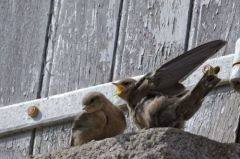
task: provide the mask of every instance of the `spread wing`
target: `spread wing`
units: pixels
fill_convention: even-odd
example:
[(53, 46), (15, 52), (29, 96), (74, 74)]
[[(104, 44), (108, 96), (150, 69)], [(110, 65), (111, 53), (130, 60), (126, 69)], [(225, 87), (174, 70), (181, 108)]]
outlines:
[(156, 89), (163, 93), (174, 92), (178, 92), (183, 90), (184, 86), (179, 83), (179, 81), (191, 73), (211, 56), (218, 52), (226, 43), (226, 41), (220, 40), (216, 40), (204, 44), (192, 49), (173, 59), (163, 65), (155, 71), (147, 74), (141, 79), (137, 82), (135, 86), (140, 88), (141, 86), (144, 82), (146, 78), (151, 81), (155, 84), (147, 89), (153, 89), (153, 87), (156, 92)]

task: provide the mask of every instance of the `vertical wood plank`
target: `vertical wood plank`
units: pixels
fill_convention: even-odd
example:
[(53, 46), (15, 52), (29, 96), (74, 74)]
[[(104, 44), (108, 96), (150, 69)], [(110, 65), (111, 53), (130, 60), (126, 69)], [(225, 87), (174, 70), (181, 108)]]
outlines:
[(48, 58), (47, 69), (52, 73), (45, 72), (46, 75), (44, 81), (45, 87), (43, 91), (44, 92), (43, 96), (52, 95), (61, 93), (81, 88), (103, 83), (108, 82), (110, 77), (110, 73), (112, 63), (115, 38), (116, 27), (119, 9), (120, 0), (108, 1), (100, 0), (102, 1), (94, 1), (90, 2), (86, 0), (80, 1), (70, 0), (72, 1), (63, 1), (57, 0), (54, 2), (55, 8), (53, 18), (52, 30), (53, 34), (50, 40), (48, 50)]
[(137, 75), (144, 74), (155, 69), (164, 63), (172, 58), (177, 56), (184, 51), (186, 33), (187, 29), (188, 17), (188, 13), (190, 4), (190, 0), (171, 0), (167, 1), (161, 0), (141, 0), (143, 1), (135, 0), (124, 0), (123, 9), (123, 17), (121, 21), (121, 25), (120, 30), (116, 58), (114, 74), (114, 79), (118, 79), (123, 78), (126, 76), (133, 76)]
[(239, 106), (240, 97), (238, 93), (233, 91), (228, 87), (221, 87), (213, 91), (205, 98), (201, 108), (199, 110), (186, 124), (185, 130), (189, 131), (189, 132), (205, 136), (211, 139), (221, 142), (230, 143), (235, 142), (236, 138), (239, 118), (240, 112), (240, 104)]
[(20, 133), (9, 136), (5, 136), (0, 139), (0, 159), (25, 159), (29, 154), (30, 144), (31, 136), (32, 132), (26, 132), (24, 133)]
[(0, 2), (0, 31), (0, 58), (0, 71), (0, 106), (7, 105), (20, 102), (25, 101), (36, 98), (37, 90), (38, 89), (40, 72), (42, 61), (47, 24), (50, 1), (42, 2), (28, 0), (30, 1), (20, 2), (13, 0), (5, 0)]
[(227, 1), (221, 0), (195, 0), (194, 3), (190, 33), (189, 44), (189, 48), (192, 48), (203, 42), (212, 40), (217, 39), (224, 39), (228, 41), (228, 44), (225, 50), (223, 50), (217, 55), (222, 57), (222, 55), (234, 53), (235, 43), (238, 38), (239, 38), (239, 34), (237, 34), (240, 30), (240, 21), (239, 17), (240, 13), (240, 1), (236, 0)]
[[(7, 105), (24, 101), (34, 99), (37, 97), (38, 88), (42, 62), (42, 58), (44, 53), (44, 48), (49, 9), (50, 5), (50, 1), (28, 0), (24, 1), (8, 0), (2, 0), (0, 3), (0, 78), (0, 106)], [(5, 137), (0, 138), (0, 158), (8, 159), (9, 158), (19, 158), (17, 159), (25, 158), (29, 154), (30, 146), (30, 141), (32, 133), (30, 130), (30, 132), (20, 133)]]
[[(190, 0), (172, 0), (168, 1), (160, 0), (124, 0), (122, 14), (116, 57), (114, 73), (114, 81), (125, 77), (129, 77), (147, 73), (157, 68), (164, 63), (177, 56), (185, 50), (185, 42), (187, 34)], [(128, 127), (127, 132), (132, 131), (136, 131), (137, 129), (134, 123), (128, 119)]]
[[(68, 1), (58, 0), (54, 0), (54, 10), (52, 20), (52, 31), (49, 42), (48, 47), (47, 62), (43, 86), (42, 96), (45, 96), (57, 94), (85, 87), (107, 82), (111, 79), (111, 68), (114, 55), (113, 52), (115, 43), (117, 22), (119, 14), (120, 0), (97, 0), (91, 1), (85, 0), (81, 1), (73, 0)], [(71, 123), (64, 124), (63, 124), (45, 128), (40, 128), (36, 130), (34, 146), (34, 154), (44, 153), (69, 147), (70, 133)]]
[[(190, 31), (189, 42), (189, 48), (192, 48), (203, 42), (208, 41), (215, 39), (224, 39), (228, 41), (228, 45), (215, 56), (222, 56), (222, 55), (234, 53), (235, 43), (239, 35), (237, 34), (240, 30), (240, 19), (238, 18), (240, 14), (240, 2), (236, 0), (229, 1), (215, 0), (200, 0), (194, 2), (191, 27)], [(186, 126), (186, 130), (197, 134), (202, 135), (221, 142), (235, 142), (237, 137), (236, 133), (239, 121), (239, 116), (240, 114), (238, 100), (239, 102), (239, 94), (233, 91), (229, 88), (225, 87), (226, 88), (220, 88), (214, 91), (208, 95), (205, 99), (203, 104), (201, 108), (192, 119), (188, 122)]]

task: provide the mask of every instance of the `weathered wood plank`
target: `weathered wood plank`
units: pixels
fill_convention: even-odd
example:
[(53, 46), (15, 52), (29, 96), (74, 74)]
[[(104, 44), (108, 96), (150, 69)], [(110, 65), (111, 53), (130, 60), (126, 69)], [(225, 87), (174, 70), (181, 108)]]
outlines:
[[(0, 3), (0, 71), (0, 106), (16, 103), (36, 98), (38, 90), (44, 48), (49, 9), (50, 5), (50, 0), (45, 1), (33, 0), (20, 1), (14, 0), (2, 0)], [(31, 132), (27, 132), (5, 137), (0, 139), (0, 158), (19, 158), (17, 159), (25, 158), (29, 152), (30, 146)], [(2, 114), (0, 114), (0, 119), (3, 119)]]
[(187, 27), (188, 17), (188, 13), (190, 2), (190, 0), (171, 0), (167, 1), (163, 0), (141, 0), (143, 1), (135, 0), (124, 0), (123, 9), (123, 14), (120, 27), (119, 40), (117, 50), (115, 67), (114, 74), (114, 79), (118, 79), (122, 78), (126, 76), (133, 76), (143, 74), (153, 70), (172, 58), (177, 56), (184, 51), (186, 33)]
[(6, 137), (0, 139), (0, 159), (25, 159), (27, 155), (28, 157), (30, 145), (30, 140), (31, 132), (27, 132), (25, 133), (21, 133), (14, 135)]
[[(49, 41), (47, 60), (48, 61), (45, 73), (42, 97), (61, 93), (106, 82), (110, 81), (112, 63), (114, 55), (113, 53), (116, 35), (116, 31), (120, 2), (120, 0), (96, 0), (92, 1), (84, 0), (81, 1), (75, 0), (66, 1), (56, 0), (54, 2), (54, 13), (52, 19), (52, 34)], [(56, 126), (41, 129), (37, 129), (34, 147), (34, 154), (41, 153), (45, 153), (50, 151), (68, 147), (70, 138), (70, 123)], [(64, 138), (64, 142), (60, 141)], [(57, 144), (53, 146), (54, 143), (58, 143)]]
[(48, 13), (49, 9), (50, 1), (40, 2), (36, 0), (32, 1), (19, 2), (14, 0), (6, 0), (0, 2), (0, 31), (1, 29), (0, 36), (0, 78), (0, 106), (7, 105), (24, 101), (36, 98), (37, 91), (39, 82), (38, 81), (39, 79), (45, 40), (48, 17)]
[[(58, 95), (51, 96), (46, 98), (39, 99), (12, 105), (0, 108), (0, 114), (2, 114), (2, 120), (0, 120), (0, 136), (6, 133), (22, 131), (40, 126), (52, 125), (57, 122), (66, 122), (73, 119), (76, 115), (82, 111), (82, 104), (81, 106), (82, 99), (87, 92), (97, 91), (101, 92), (116, 105), (120, 105), (125, 103), (118, 96), (114, 95), (115, 90), (115, 86), (110, 83), (106, 83), (99, 85), (95, 86), (81, 89), (73, 91)], [(220, 77), (223, 81), (225, 85), (229, 80), (234, 53), (230, 55), (224, 56), (216, 59), (212, 59), (207, 61), (198, 69), (194, 72), (183, 82), (186, 87), (190, 87), (195, 86), (203, 74), (202, 71), (203, 66), (209, 64), (214, 66), (221, 65), (221, 70), (219, 74), (219, 79)], [(36, 118), (32, 118), (27, 115), (26, 110), (31, 106), (37, 106), (40, 112)], [(135, 79), (139, 79), (140, 76), (136, 76)], [(13, 115), (15, 118), (11, 119)]]
[(35, 137), (34, 149), (33, 154), (40, 154), (42, 153), (54, 151), (69, 147), (71, 134), (71, 126), (72, 126), (71, 122), (65, 123), (62, 122), (61, 124), (49, 127), (39, 128), (37, 129)]
[[(228, 41), (228, 44), (225, 50), (221, 50), (216, 56), (220, 56), (234, 52), (235, 44), (236, 40), (240, 37), (236, 33), (240, 31), (240, 22), (239, 18), (240, 12), (239, 10), (240, 6), (240, 2), (236, 0), (229, 1), (215, 0), (208, 1), (204, 0), (200, 0), (198, 1), (194, 1), (194, 5), (190, 33), (189, 44), (189, 48), (192, 48), (196, 46), (205, 41), (209, 41), (213, 39), (224, 39)], [(216, 90), (209, 95), (204, 101), (204, 103), (201, 108), (197, 113), (188, 123), (186, 129), (191, 132), (209, 137), (218, 141), (225, 142), (235, 142), (236, 138), (236, 131), (239, 120), (239, 103), (238, 105), (239, 98), (239, 94), (235, 93), (235, 92), (223, 87)]]
[(47, 59), (48, 63), (47, 63), (44, 82), (45, 86), (42, 96), (53, 95), (85, 87), (108, 82), (110, 77), (115, 39), (115, 36), (120, 0), (108, 1), (86, 1), (88, 0), (79, 1), (75, 0), (67, 1), (54, 0), (55, 7), (52, 22), (52, 35), (49, 42)]
[(187, 122), (185, 130), (189, 131), (189, 132), (205, 136), (211, 139), (221, 142), (225, 142), (230, 143), (235, 142), (236, 138), (239, 118), (240, 112), (240, 107), (239, 103), (240, 99), (240, 95), (229, 87), (220, 87), (213, 91), (205, 98), (201, 108), (191, 119)]
[(192, 19), (189, 42), (189, 48), (192, 48), (204, 42), (213, 40), (214, 39), (225, 39), (228, 43), (227, 47), (215, 56), (220, 56), (234, 52), (235, 44), (236, 40), (239, 38), (239, 34), (237, 34), (240, 30), (240, 21), (239, 17), (240, 13), (240, 0), (223, 1), (225, 0), (195, 0), (194, 3)]

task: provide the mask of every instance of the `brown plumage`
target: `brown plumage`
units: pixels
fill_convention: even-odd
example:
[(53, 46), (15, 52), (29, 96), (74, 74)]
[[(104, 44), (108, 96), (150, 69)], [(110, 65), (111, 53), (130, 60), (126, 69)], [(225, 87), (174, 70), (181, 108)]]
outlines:
[(204, 44), (197, 47), (188, 51), (173, 59), (166, 63), (156, 70), (147, 74), (137, 81), (132, 79), (125, 79), (113, 84), (115, 84), (117, 88), (117, 95), (126, 100), (129, 104), (134, 106), (140, 100), (147, 95), (151, 94), (160, 95), (166, 95), (171, 96), (180, 94), (186, 91), (184, 85), (180, 83), (180, 82), (197, 68), (211, 56), (218, 52), (227, 42), (220, 40), (216, 40)]
[[(220, 80), (212, 73), (210, 76), (209, 72), (204, 74), (203, 78), (198, 83), (194, 90), (190, 91), (186, 90), (185, 86), (180, 83), (181, 79), (182, 80), (199, 66), (205, 61), (212, 55), (214, 54), (226, 44), (226, 42), (221, 40), (215, 40), (202, 45), (184, 53), (183, 54), (168, 62), (156, 70), (147, 74), (138, 81), (130, 78), (122, 80), (118, 82), (112, 84), (116, 85), (116, 91), (117, 95), (123, 99), (128, 102), (130, 113), (138, 127), (143, 128), (166, 126), (177, 127), (182, 127), (183, 121), (190, 118), (185, 117), (180, 120), (180, 116), (179, 110), (185, 110), (180, 108), (184, 107), (186, 109), (189, 107), (192, 111), (187, 112), (192, 115), (196, 112), (201, 105), (201, 102), (205, 96)], [(212, 87), (201, 87), (200, 88), (201, 84), (210, 84)], [(202, 80), (205, 78), (211, 78), (214, 77), (214, 81)], [(193, 97), (193, 93), (197, 94), (198, 93), (200, 94), (198, 98)], [(209, 70), (218, 70), (213, 68)], [(181, 104), (186, 102), (187, 100), (187, 104)]]
[(216, 75), (209, 73), (211, 71), (207, 71), (203, 76), (197, 84), (191, 91), (187, 91), (183, 94), (176, 96), (160, 96), (162, 95), (154, 96), (149, 95), (143, 98), (136, 106), (132, 114), (134, 121), (139, 128), (163, 127), (168, 127), (183, 128), (184, 122), (192, 117), (197, 111), (200, 107), (202, 103), (204, 97), (217, 85), (220, 80)]
[(123, 133), (126, 127), (126, 122), (125, 117), (122, 111), (117, 107), (112, 104), (102, 93), (98, 92), (92, 92), (87, 94), (84, 98), (82, 103), (85, 111), (75, 118), (72, 129), (72, 135), (71, 146), (76, 146), (81, 145), (88, 142), (92, 140), (98, 140), (106, 138), (115, 136), (119, 134)]

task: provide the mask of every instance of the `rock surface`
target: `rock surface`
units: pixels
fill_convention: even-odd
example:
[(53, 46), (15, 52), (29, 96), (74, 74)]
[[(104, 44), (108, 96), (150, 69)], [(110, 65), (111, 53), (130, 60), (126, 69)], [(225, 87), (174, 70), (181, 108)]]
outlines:
[(72, 159), (81, 158), (85, 159), (113, 158), (122, 159), (120, 158), (153, 159), (218, 159), (224, 159), (228, 158), (232, 159), (236, 159), (240, 158), (240, 144), (235, 143), (231, 144), (220, 143), (215, 141), (210, 140), (204, 137), (191, 134), (178, 129), (168, 128), (156, 128), (154, 129), (143, 130), (133, 133), (129, 133), (118, 136), (114, 138), (109, 138), (104, 140), (98, 141), (92, 141), (80, 147), (75, 147), (57, 152), (51, 153), (52, 154), (39, 155), (32, 157), (35, 159)]

